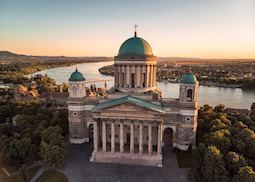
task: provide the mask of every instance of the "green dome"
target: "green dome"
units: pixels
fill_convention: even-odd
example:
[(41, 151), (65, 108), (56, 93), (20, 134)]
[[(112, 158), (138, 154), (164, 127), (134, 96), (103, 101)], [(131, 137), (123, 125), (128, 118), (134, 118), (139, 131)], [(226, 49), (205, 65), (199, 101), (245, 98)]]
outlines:
[(153, 55), (151, 46), (149, 44), (147, 41), (141, 38), (135, 36), (135, 37), (130, 38), (123, 43), (120, 48), (119, 51), (118, 55), (120, 56), (123, 55), (135, 55), (148, 56)]
[(181, 82), (181, 83), (190, 84), (195, 84), (197, 80), (196, 76), (193, 74), (190, 73), (182, 75)]
[(76, 68), (75, 72), (72, 73), (69, 79), (69, 81), (85, 81), (85, 79), (82, 74), (83, 73), (80, 73)]

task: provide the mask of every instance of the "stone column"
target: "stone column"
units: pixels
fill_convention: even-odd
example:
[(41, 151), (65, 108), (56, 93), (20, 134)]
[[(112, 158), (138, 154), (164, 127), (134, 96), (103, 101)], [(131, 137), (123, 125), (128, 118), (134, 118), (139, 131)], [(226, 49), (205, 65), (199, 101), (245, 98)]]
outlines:
[(117, 72), (117, 68), (115, 64), (114, 67), (114, 78), (115, 86), (117, 86), (117, 77), (118, 79)]
[(93, 127), (94, 132), (93, 130), (93, 135), (94, 139), (93, 137), (94, 145), (94, 151), (97, 152), (98, 150), (98, 131), (97, 120), (94, 124), (94, 129)]
[(157, 65), (154, 65), (154, 86), (156, 86), (157, 76)]
[(126, 87), (129, 88), (130, 86), (130, 67), (128, 64), (126, 67)]
[(161, 143), (161, 125), (159, 122), (158, 127), (158, 136), (157, 149), (157, 154), (160, 155), (161, 153), (162, 148)]
[(122, 65), (121, 74), (122, 72), (122, 87), (125, 87), (125, 67), (126, 66)]
[(154, 75), (153, 66), (152, 64), (150, 67), (150, 78), (151, 76), (150, 83), (151, 88), (153, 85), (153, 79)]
[(112, 122), (111, 125), (111, 152), (114, 153), (115, 151), (115, 129), (114, 122)]
[(149, 77), (150, 73), (150, 68), (149, 70), (150, 66), (148, 65), (146, 65), (146, 87), (150, 87), (149, 83), (150, 85), (150, 75)]
[(120, 152), (123, 153), (124, 151), (124, 129), (123, 122), (121, 122), (120, 125)]
[(136, 70), (136, 75), (137, 85), (138, 89), (141, 85), (140, 77), (141, 75), (141, 70), (140, 65), (137, 65)]
[(134, 151), (134, 126), (132, 122), (130, 125), (130, 152), (133, 153)]
[(148, 131), (148, 154), (151, 155), (152, 153), (152, 128), (151, 124), (149, 124)]
[(102, 123), (102, 144), (103, 152), (106, 152), (106, 124), (104, 120)]
[(121, 80), (122, 75), (121, 71), (121, 67), (122, 66), (118, 65), (118, 78), (119, 76), (118, 81), (118, 85), (121, 86), (122, 78)]
[(137, 88), (137, 69), (136, 65), (133, 65), (133, 72), (131, 73), (134, 73), (134, 88)]
[(143, 127), (142, 123), (140, 123), (139, 128), (139, 154), (142, 154), (143, 152)]

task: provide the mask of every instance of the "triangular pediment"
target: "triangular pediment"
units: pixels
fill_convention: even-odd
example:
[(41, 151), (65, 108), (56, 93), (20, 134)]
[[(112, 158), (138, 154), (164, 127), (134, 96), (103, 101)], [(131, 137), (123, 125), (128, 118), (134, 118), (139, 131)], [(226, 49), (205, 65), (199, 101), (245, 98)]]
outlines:
[(140, 111), (147, 110), (164, 113), (164, 112), (163, 108), (159, 105), (146, 101), (143, 100), (132, 96), (126, 96), (117, 99), (109, 100), (105, 102), (98, 104), (91, 110), (93, 111), (112, 110), (120, 111), (118, 112), (125, 111)]
[(140, 107), (134, 104), (126, 102), (126, 103), (121, 104), (109, 107), (104, 109), (105, 110), (109, 110), (107, 111), (111, 110), (114, 111), (114, 110), (122, 112), (120, 111), (128, 111), (133, 112), (131, 111), (135, 112), (147, 110), (148, 110), (150, 109)]

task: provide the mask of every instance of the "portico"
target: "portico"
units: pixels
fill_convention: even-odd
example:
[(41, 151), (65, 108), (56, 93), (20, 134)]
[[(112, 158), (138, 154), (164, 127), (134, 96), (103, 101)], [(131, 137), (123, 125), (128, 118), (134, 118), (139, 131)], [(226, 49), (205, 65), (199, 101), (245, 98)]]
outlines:
[[(142, 164), (149, 158), (151, 159), (144, 164), (148, 163), (147, 165), (162, 166), (161, 158), (162, 159), (161, 149), (162, 147), (162, 127), (163, 119), (160, 110), (156, 112), (153, 107), (148, 107), (151, 109), (139, 108), (138, 106), (130, 104), (129, 99), (124, 99), (123, 103), (116, 106), (106, 102), (107, 106), (104, 109), (94, 110), (94, 150), (90, 161), (110, 162), (116, 162), (120, 163), (121, 161), (119, 157), (123, 159), (126, 164), (126, 159), (129, 163), (136, 164)], [(113, 108), (115, 110), (119, 110), (119, 112), (112, 112)], [(127, 98), (135, 99), (129, 95)], [(156, 107), (158, 106), (153, 104), (152, 106)], [(143, 101), (145, 105), (147, 103)], [(136, 98), (136, 100), (140, 100)]]
[[(111, 156), (116, 158), (116, 154), (127, 159), (149, 157), (155, 156), (160, 167), (162, 155), (161, 156), (162, 139), (161, 137), (162, 121), (150, 120), (140, 120), (120, 119), (96, 118), (94, 124), (94, 152), (93, 161), (97, 161), (99, 154), (101, 163), (103, 159), (104, 154), (107, 159)], [(134, 159), (133, 164), (138, 164), (141, 162)], [(153, 136), (152, 131), (157, 131)], [(118, 158), (117, 163), (121, 162)], [(154, 142), (156, 138), (156, 143)]]

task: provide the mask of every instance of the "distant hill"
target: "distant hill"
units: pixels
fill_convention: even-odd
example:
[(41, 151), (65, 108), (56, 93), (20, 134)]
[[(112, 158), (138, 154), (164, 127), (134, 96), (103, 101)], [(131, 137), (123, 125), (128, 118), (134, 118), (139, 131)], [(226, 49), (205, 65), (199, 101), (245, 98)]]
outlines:
[(83, 62), (98, 62), (107, 61), (111, 61), (114, 59), (111, 57), (75, 57), (57, 56), (36, 56), (28, 55), (18, 54), (8, 51), (0, 51), (0, 64), (9, 64), (13, 63), (30, 62), (42, 62), (49, 61), (60, 62), (77, 61), (82, 63)]
[(24, 55), (16, 54), (8, 51), (0, 51), (0, 57), (13, 57), (26, 56)]
[[(0, 63), (4, 64), (13, 63), (23, 62), (44, 61), (69, 61), (90, 62), (111, 61), (113, 61), (113, 57), (76, 57), (56, 56), (36, 56), (28, 55), (18, 54), (8, 51), (0, 51)], [(190, 64), (194, 65), (195, 64), (216, 64), (229, 63), (250, 62), (255, 62), (255, 59), (211, 59), (195, 58), (175, 57), (158, 57), (159, 64), (173, 64), (186, 65)]]

